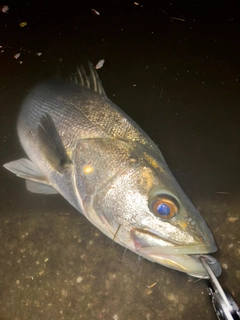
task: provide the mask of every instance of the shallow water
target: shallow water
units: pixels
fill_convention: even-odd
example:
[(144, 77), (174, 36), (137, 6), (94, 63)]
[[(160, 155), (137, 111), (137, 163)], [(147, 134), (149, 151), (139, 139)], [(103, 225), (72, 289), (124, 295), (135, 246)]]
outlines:
[[(172, 5), (155, 2), (141, 2), (142, 7), (127, 1), (115, 1), (101, 7), (96, 1), (84, 6), (47, 6), (13, 5), (6, 15), (1, 14), (1, 45), (7, 47), (0, 57), (0, 96), (1, 114), (0, 121), (1, 165), (24, 156), (16, 134), (16, 118), (23, 98), (34, 84), (56, 73), (60, 65), (63, 74), (88, 60), (96, 63), (101, 59), (107, 60), (99, 73), (108, 96), (138, 123), (159, 146), (178, 181), (208, 223), (218, 246), (218, 252), (214, 255), (223, 267), (223, 273), (219, 279), (222, 285), (229, 289), (239, 304), (240, 284), (239, 184), (240, 135), (239, 122), (240, 80), (239, 65), (240, 49), (237, 17), (238, 9), (225, 4), (214, 13), (196, 4), (191, 7), (178, 7), (173, 0)], [(103, 235), (59, 195), (48, 196), (32, 194), (26, 191), (24, 181), (1, 168), (0, 259), (0, 320), (25, 319), (132, 319), (216, 319), (204, 282), (145, 260), (119, 246)], [(18, 26), (19, 20), (29, 23), (23, 29)], [(92, 7), (100, 12), (99, 16), (93, 16)], [(22, 54), (17, 60), (12, 57), (18, 52)], [(33, 52), (43, 52), (40, 57)], [(20, 47), (31, 52), (19, 51)], [(177, 20), (169, 17), (185, 19), (185, 21)]]

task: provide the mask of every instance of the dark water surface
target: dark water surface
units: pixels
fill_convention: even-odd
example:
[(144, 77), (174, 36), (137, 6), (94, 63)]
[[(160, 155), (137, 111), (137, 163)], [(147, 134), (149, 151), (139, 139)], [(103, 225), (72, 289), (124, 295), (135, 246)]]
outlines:
[[(62, 73), (67, 73), (88, 60), (96, 63), (101, 59), (107, 60), (99, 73), (108, 96), (138, 123), (159, 146), (179, 183), (206, 220), (214, 235), (219, 251), (214, 255), (224, 268), (220, 280), (221, 284), (229, 289), (240, 304), (240, 234), (239, 230), (240, 212), (240, 172), (239, 168), (240, 150), (240, 41), (239, 8), (224, 0), (211, 8), (209, 3), (195, 2), (188, 7), (179, 6), (176, 1), (143, 1), (136, 5), (131, 1), (90, 2), (84, 5), (67, 3), (60, 5), (54, 2), (50, 5), (40, 1), (38, 5), (9, 3), (10, 11), (0, 14), (0, 45), (5, 47), (0, 56), (0, 124), (1, 164), (24, 157), (16, 132), (16, 119), (22, 100), (33, 85), (57, 73), (60, 67)], [(155, 319), (216, 319), (204, 283), (186, 275), (139, 258), (113, 242), (102, 234), (59, 195), (48, 196), (32, 194), (26, 191), (24, 181), (1, 168), (0, 253), (0, 320), (43, 319), (112, 319), (116, 320)], [(27, 25), (21, 28), (18, 23), (27, 21)], [(22, 53), (17, 60), (12, 57), (17, 53)], [(94, 15), (92, 8), (99, 11), (100, 15)], [(43, 53), (39, 57), (33, 53)]]

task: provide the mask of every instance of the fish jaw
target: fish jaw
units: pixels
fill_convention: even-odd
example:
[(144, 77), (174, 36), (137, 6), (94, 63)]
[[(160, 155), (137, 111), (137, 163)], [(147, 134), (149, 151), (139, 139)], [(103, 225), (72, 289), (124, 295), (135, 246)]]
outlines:
[(204, 256), (208, 262), (213, 271), (216, 276), (220, 275), (222, 271), (221, 267), (217, 260), (206, 254), (218, 251), (214, 241), (204, 243), (204, 241), (192, 245), (178, 244), (165, 240), (159, 235), (146, 229), (132, 228), (130, 231), (131, 240), (132, 240), (135, 248), (135, 252), (147, 259), (165, 266), (188, 274), (195, 277), (202, 278), (209, 278), (209, 275), (199, 259), (200, 256)]
[[(201, 278), (210, 278), (208, 273), (202, 264), (199, 259), (200, 255), (196, 255), (178, 254), (174, 255), (170, 254), (160, 255), (154, 255), (147, 255), (149, 256), (141, 255), (150, 261), (156, 262), (163, 265), (167, 267), (178, 271), (183, 272), (194, 277)], [(202, 255), (208, 262), (210, 267), (214, 273), (216, 277), (221, 276), (222, 269), (219, 263), (216, 259), (211, 256), (207, 255)]]

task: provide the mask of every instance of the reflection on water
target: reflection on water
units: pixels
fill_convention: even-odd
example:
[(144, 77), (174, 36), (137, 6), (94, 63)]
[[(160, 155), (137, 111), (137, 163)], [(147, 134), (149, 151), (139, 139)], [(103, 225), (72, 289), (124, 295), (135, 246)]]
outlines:
[[(12, 9), (12, 15), (3, 18), (7, 24), (2, 35), (5, 42), (10, 41), (13, 48), (23, 46), (33, 51), (43, 51), (43, 57), (27, 54), (23, 55), (23, 63), (19, 64), (12, 57), (15, 50), (6, 50), (1, 57), (0, 99), (1, 105), (0, 131), (1, 141), (1, 164), (24, 156), (17, 138), (15, 124), (21, 101), (30, 87), (54, 72), (60, 57), (66, 70), (86, 59), (96, 62), (103, 57), (107, 62), (99, 72), (109, 97), (127, 112), (153, 139), (160, 147), (169, 165), (183, 188), (203, 215), (214, 235), (219, 251), (214, 255), (223, 266), (223, 273), (220, 279), (222, 285), (228, 288), (239, 302), (240, 291), (239, 180), (239, 115), (238, 107), (240, 99), (237, 69), (231, 55), (232, 48), (238, 52), (239, 48), (223, 30), (211, 29), (211, 33), (204, 39), (199, 36), (201, 23), (206, 31), (206, 19), (199, 17), (196, 23), (169, 20), (156, 9), (143, 6), (141, 10), (123, 5), (116, 10), (120, 5), (116, 0), (114, 8), (98, 8), (100, 20), (96, 20), (85, 8), (76, 15), (72, 12), (69, 20), (61, 20), (63, 12), (56, 10), (47, 13), (48, 21), (45, 26), (39, 17), (42, 9), (36, 7), (28, 18), (29, 29), (15, 29), (14, 22), (18, 15), (22, 18), (22, 11), (17, 7)], [(27, 193), (23, 181), (2, 169), (1, 173), (0, 256), (0, 319), (132, 319), (215, 319), (204, 282), (145, 260), (119, 246), (103, 235), (59, 195), (47, 196)], [(31, 22), (38, 18), (39, 25), (31, 28)], [(51, 13), (56, 15), (55, 24), (50, 19)], [(38, 42), (33, 45), (31, 39), (38, 36)], [(142, 21), (149, 21), (142, 31)]]

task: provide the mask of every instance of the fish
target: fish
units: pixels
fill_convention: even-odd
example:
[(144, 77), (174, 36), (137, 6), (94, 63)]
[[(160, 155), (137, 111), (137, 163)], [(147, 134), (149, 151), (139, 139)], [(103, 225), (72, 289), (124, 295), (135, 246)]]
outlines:
[(71, 79), (50, 79), (35, 86), (24, 100), (17, 120), (17, 130), (20, 142), (28, 157), (5, 163), (4, 167), (25, 180), (27, 189), (32, 192), (46, 194), (60, 194), (96, 227), (107, 236), (122, 246), (151, 261), (198, 278), (209, 278), (208, 274), (199, 259), (200, 255), (205, 257), (217, 277), (221, 274), (221, 267), (218, 261), (209, 254), (217, 250), (212, 234), (206, 223), (180, 186), (168, 166), (160, 150), (148, 135), (122, 110), (108, 98), (93, 64), (89, 63), (88, 75), (83, 66), (79, 67)]

